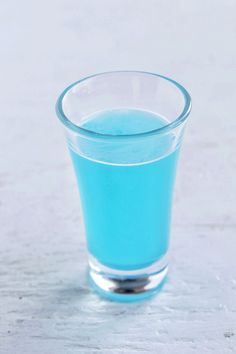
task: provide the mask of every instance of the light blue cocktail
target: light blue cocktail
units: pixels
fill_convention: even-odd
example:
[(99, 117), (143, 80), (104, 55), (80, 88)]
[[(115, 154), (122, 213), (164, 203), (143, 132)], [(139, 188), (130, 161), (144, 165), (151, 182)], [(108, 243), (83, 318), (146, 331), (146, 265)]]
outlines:
[[(82, 206), (88, 247), (90, 270), (90, 278), (94, 286), (100, 293), (113, 299), (129, 301), (146, 297), (157, 291), (165, 279), (168, 263), (167, 258), (169, 243), (171, 207), (177, 160), (184, 124), (190, 109), (190, 100), (186, 91), (178, 84), (168, 79), (152, 74), (132, 72), (116, 72), (94, 76), (71, 86), (63, 93), (58, 102), (58, 113), (66, 128), (66, 135), (78, 183)], [(175, 119), (170, 120), (173, 113)], [(170, 96), (168, 101), (168, 91)]]

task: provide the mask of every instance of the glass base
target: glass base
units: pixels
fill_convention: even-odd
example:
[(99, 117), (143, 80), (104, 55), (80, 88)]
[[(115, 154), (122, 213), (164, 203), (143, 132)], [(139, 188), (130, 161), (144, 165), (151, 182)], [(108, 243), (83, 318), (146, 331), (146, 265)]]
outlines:
[(142, 300), (153, 295), (159, 291), (164, 283), (168, 270), (168, 264), (166, 256), (148, 267), (136, 270), (126, 271), (109, 268), (101, 264), (94, 258), (90, 256), (89, 259), (89, 275), (92, 287), (101, 295), (112, 300), (121, 301), (133, 301)]

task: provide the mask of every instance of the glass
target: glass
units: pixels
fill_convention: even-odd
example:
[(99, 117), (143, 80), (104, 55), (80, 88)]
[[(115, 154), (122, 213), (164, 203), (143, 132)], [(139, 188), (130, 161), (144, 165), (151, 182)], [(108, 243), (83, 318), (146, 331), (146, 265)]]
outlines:
[(102, 73), (91, 76), (74, 83), (63, 91), (57, 102), (56, 108), (58, 117), (63, 124), (79, 187), (86, 233), (89, 264), (89, 275), (92, 285), (100, 294), (115, 300), (133, 301), (150, 296), (159, 290), (165, 279), (168, 268), (168, 254), (172, 198), (177, 159), (185, 125), (191, 106), (190, 96), (182, 86), (173, 80), (157, 74), (132, 71)]

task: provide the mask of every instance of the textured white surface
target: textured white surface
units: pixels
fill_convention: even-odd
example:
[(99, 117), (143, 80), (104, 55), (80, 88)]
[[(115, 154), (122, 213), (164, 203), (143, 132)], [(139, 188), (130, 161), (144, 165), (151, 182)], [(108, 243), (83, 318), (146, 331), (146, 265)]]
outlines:
[[(1, 75), (0, 204), (1, 209), (0, 278), (0, 354), (104, 353), (121, 354), (145, 353), (176, 354), (209, 353), (226, 354), (236, 353), (236, 266), (235, 259), (236, 237), (235, 202), (236, 198), (235, 175), (236, 124), (235, 111), (236, 75), (236, 1), (132, 0), (107, 1), (103, 0), (13, 1), (1, 1)], [(58, 94), (66, 85), (88, 74), (115, 69), (133, 69), (159, 72), (177, 79), (190, 89), (193, 97), (193, 110), (185, 137), (176, 186), (172, 233), (172, 264), (168, 282), (161, 293), (150, 301), (134, 304), (118, 304), (99, 299), (88, 287), (85, 276), (86, 260), (83, 232), (80, 219), (78, 196), (74, 177), (61, 130), (54, 113), (54, 103)]]

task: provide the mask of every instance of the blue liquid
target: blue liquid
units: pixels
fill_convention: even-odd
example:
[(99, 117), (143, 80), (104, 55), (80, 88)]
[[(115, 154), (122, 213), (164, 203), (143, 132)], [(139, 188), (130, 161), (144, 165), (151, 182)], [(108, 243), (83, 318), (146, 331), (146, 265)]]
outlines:
[[(90, 158), (83, 156), (70, 146), (71, 154), (78, 182), (83, 211), (89, 253), (104, 265), (116, 269), (132, 270), (147, 267), (165, 255), (168, 249), (172, 197), (178, 150), (173, 151), (169, 154), (156, 158), (156, 141), (146, 139), (143, 146), (139, 145), (139, 150), (131, 147), (125, 155), (127, 161), (132, 161), (137, 153), (142, 159), (137, 163), (118, 165), (114, 163), (120, 151), (110, 148), (103, 152), (103, 156), (112, 161), (112, 157), (116, 156), (112, 163), (107, 163), (101, 160), (101, 151), (97, 151), (95, 143), (89, 142), (84, 148)], [(165, 125), (166, 121), (156, 115), (145, 111), (131, 110), (115, 110), (94, 114), (83, 124), (84, 128), (100, 133), (113, 134), (133, 134), (152, 130)], [(170, 143), (170, 135), (161, 142), (161, 149)]]

